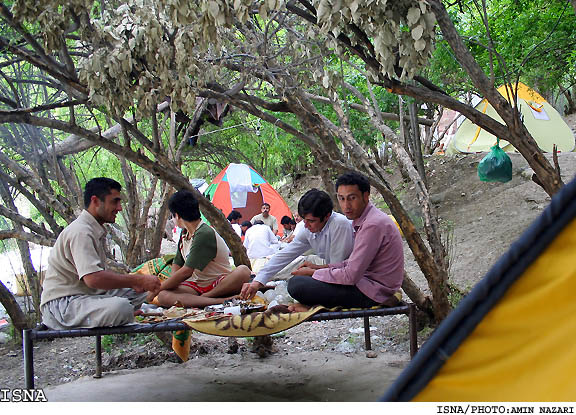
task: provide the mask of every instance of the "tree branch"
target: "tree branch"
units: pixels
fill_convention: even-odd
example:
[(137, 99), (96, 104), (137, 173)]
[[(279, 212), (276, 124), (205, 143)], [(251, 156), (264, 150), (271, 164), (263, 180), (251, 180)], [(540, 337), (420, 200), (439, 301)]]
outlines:
[[(315, 94), (307, 93), (306, 95), (309, 99), (326, 104), (330, 104), (331, 102), (329, 98)], [(400, 118), (398, 114), (379, 112), (382, 119), (390, 121), (399, 121)], [(367, 109), (363, 105), (356, 103), (349, 103), (349, 106), (353, 109), (367, 114)], [(417, 122), (422, 125), (431, 126), (433, 125), (433, 120), (428, 119), (419, 117)]]
[(73, 100), (75, 101), (70, 101), (58, 103), (42, 105), (30, 108), (20, 108), (12, 110), (8, 110), (4, 111), (0, 110), (0, 116), (6, 114), (6, 115), (24, 113), (31, 113), (43, 111), (48, 111), (53, 110), (59, 108), (73, 107), (79, 105), (87, 103), (87, 100)]
[(30, 219), (26, 218), (15, 212), (9, 209), (4, 206), (0, 205), (0, 215), (5, 217), (11, 220), (11, 221), (19, 223), (19, 224), (28, 228), (32, 231), (41, 236), (51, 239), (56, 239), (56, 235), (46, 229), (42, 226), (38, 224)]
[(25, 241), (49, 247), (53, 246), (55, 242), (55, 239), (50, 239), (36, 234), (28, 233), (30, 232), (19, 231), (13, 230), (0, 230), (0, 240), (11, 239), (16, 239)]

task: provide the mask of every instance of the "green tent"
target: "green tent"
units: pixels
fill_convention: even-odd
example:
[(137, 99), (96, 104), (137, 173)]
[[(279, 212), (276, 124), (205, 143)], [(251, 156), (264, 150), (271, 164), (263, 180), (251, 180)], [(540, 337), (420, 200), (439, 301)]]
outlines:
[[(570, 128), (555, 109), (539, 94), (524, 84), (518, 83), (518, 105), (523, 117), (524, 124), (532, 135), (541, 149), (546, 152), (553, 152), (553, 144), (557, 145), (558, 151), (565, 152), (573, 151), (575, 147), (574, 135)], [(466, 119), (462, 123), (446, 149), (446, 154), (486, 152), (496, 143), (496, 137)], [(485, 98), (474, 107), (496, 120), (503, 123), (500, 117)], [(512, 145), (504, 140), (500, 140), (500, 147), (507, 151), (516, 151)], [(501, 86), (498, 90), (503, 96), (507, 97), (506, 86)]]

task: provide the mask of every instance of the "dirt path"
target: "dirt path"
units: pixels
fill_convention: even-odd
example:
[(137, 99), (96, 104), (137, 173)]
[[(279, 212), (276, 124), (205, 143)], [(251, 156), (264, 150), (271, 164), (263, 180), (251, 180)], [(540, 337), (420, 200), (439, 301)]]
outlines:
[(135, 370), (128, 370), (107, 374), (101, 379), (83, 378), (75, 382), (43, 390), (49, 401), (73, 401), (114, 402), (118, 401), (161, 402), (201, 401), (210, 402), (262, 402), (279, 401), (308, 402), (339, 401), (354, 402), (378, 400), (407, 363), (406, 357), (392, 354), (382, 354), (375, 358), (367, 358), (362, 354), (342, 355), (336, 356), (332, 353), (316, 351), (281, 354), (261, 359), (252, 354), (222, 355), (193, 359), (181, 365), (169, 363), (159, 367)]

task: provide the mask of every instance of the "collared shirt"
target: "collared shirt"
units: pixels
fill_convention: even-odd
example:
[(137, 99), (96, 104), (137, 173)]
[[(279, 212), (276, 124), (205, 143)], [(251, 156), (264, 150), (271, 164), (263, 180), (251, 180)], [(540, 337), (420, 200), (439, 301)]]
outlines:
[(43, 284), (43, 291), (41, 297), (41, 305), (58, 298), (73, 295), (96, 295), (103, 294), (107, 290), (94, 289), (87, 286), (82, 278), (86, 275), (106, 269), (106, 257), (104, 247), (106, 231), (87, 210), (83, 210), (76, 220), (66, 227), (58, 237), (48, 259), (48, 266)]
[(278, 243), (278, 240), (268, 226), (260, 224), (261, 225), (254, 225), (248, 229), (245, 234), (245, 238), (243, 243), (247, 251), (247, 254), (250, 259), (254, 259), (266, 257), (274, 254), (277, 250), (271, 246)]
[(297, 231), (294, 240), (273, 256), (270, 260), (260, 271), (254, 280), (259, 282), (265, 284), (277, 273), (293, 260), (307, 251), (311, 249), (327, 263), (340, 262), (348, 258), (352, 251), (353, 243), (353, 231), (351, 222), (343, 215), (335, 212), (334, 211), (320, 232), (313, 233), (304, 227)]
[(403, 247), (400, 233), (392, 219), (369, 202), (360, 218), (353, 221), (353, 225), (356, 230), (354, 240), (354, 247), (349, 259), (340, 263), (330, 263), (329, 267), (314, 272), (313, 278), (328, 283), (346, 285), (354, 285), (368, 297), (379, 303), (383, 303), (393, 295), (402, 285), (404, 266)]

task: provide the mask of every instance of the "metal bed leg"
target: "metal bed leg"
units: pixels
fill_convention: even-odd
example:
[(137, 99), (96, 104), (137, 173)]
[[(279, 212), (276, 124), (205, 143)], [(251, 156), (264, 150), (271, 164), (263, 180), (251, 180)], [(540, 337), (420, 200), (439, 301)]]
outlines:
[(416, 312), (414, 304), (409, 304), (409, 315), (408, 313), (409, 320), (409, 325), (410, 347), (410, 355), (412, 359), (414, 357), (418, 350), (417, 334), (416, 321)]
[(371, 342), (370, 323), (369, 318), (368, 316), (364, 316), (364, 325), (365, 345), (365, 350), (371, 350)]
[(24, 371), (25, 385), (26, 389), (34, 389), (34, 374), (33, 351), (33, 341), (31, 333), (32, 329), (24, 329), (23, 332), (23, 349)]
[(95, 343), (96, 365), (96, 369), (95, 373), (93, 377), (96, 378), (101, 378), (102, 376), (102, 364), (101, 343), (101, 335), (96, 335)]

